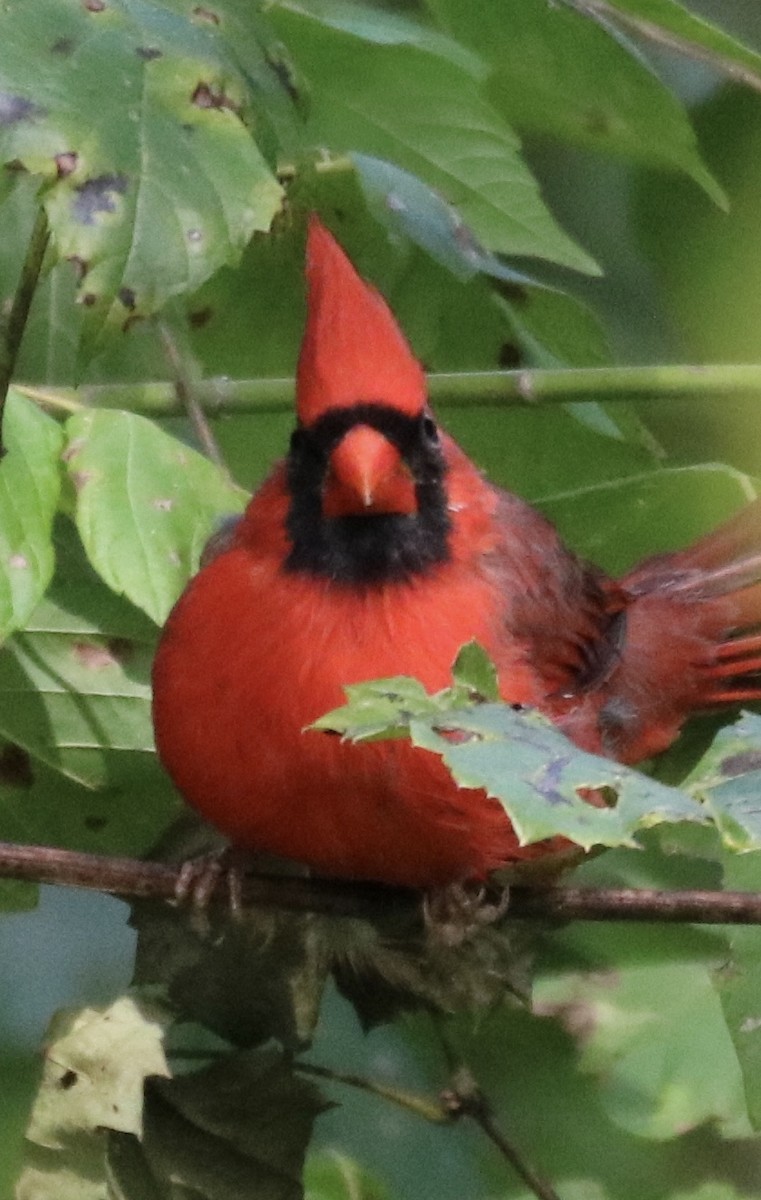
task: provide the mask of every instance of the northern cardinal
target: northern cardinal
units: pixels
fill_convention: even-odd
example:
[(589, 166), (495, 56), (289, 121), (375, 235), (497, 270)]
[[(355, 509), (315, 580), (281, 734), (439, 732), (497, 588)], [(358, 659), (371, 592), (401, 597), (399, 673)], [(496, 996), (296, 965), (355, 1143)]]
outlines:
[(431, 690), (445, 687), (459, 647), (475, 638), (495, 660), (503, 699), (539, 708), (581, 747), (631, 764), (668, 748), (691, 712), (761, 697), (761, 501), (687, 549), (645, 560), (617, 582), (567, 549), (550, 523), (524, 501), (491, 485), (438, 424), (427, 404), (425, 376), (382, 296), (361, 279), (326, 227), (312, 217), (307, 244), (308, 316), (297, 371), (296, 424), (288, 453), (253, 497), (243, 517), (188, 586), (166, 622), (154, 666), (154, 721), (159, 756), (185, 799), (238, 846), (298, 860), (325, 874), (427, 888), (478, 879), (505, 863), (555, 851), (559, 840), (522, 848), (502, 807), (480, 791), (458, 789), (438, 757), (399, 740), (357, 745), (305, 728), (344, 700), (344, 684), (401, 674), (415, 676)]

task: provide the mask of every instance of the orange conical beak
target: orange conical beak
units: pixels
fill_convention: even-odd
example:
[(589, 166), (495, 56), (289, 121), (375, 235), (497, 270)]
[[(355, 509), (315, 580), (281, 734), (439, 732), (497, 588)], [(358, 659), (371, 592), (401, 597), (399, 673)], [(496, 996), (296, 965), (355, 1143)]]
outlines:
[(300, 423), (311, 424), (326, 412), (360, 402), (385, 403), (410, 416), (419, 416), (426, 403), (425, 375), (409, 346), (386, 302), (377, 290), (360, 278), (345, 253), (315, 215), (309, 221), (306, 260), (308, 314), (297, 370), (297, 410)]
[(412, 513), (417, 509), (414, 482), (397, 449), (379, 431), (361, 424), (350, 429), (332, 453), (323, 501), (323, 512), (326, 517), (334, 517), (372, 512), (395, 513)]

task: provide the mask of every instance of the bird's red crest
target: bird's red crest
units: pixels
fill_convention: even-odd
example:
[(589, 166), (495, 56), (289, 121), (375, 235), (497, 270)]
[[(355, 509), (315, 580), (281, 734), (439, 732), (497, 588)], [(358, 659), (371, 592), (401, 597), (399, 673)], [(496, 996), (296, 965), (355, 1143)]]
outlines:
[(327, 411), (361, 402), (382, 402), (412, 416), (418, 416), (426, 404), (425, 376), (387, 304), (378, 291), (361, 278), (340, 246), (315, 215), (309, 222), (306, 262), (308, 293), (308, 315), (297, 369), (297, 411), (301, 423), (310, 424)]

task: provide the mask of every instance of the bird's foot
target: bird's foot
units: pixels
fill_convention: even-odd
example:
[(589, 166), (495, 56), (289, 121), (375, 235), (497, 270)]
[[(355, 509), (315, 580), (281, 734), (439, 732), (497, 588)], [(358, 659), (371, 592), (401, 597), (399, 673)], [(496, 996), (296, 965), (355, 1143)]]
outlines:
[(226, 847), (220, 850), (183, 861), (179, 871), (174, 898), (175, 903), (190, 910), (192, 923), (199, 933), (208, 934), (210, 925), (208, 912), (211, 902), (219, 888), (224, 888), (226, 895), (227, 911), (232, 920), (241, 921), (243, 913), (243, 881), (247, 860), (236, 847)]
[(425, 893), (423, 909), (426, 928), (436, 940), (453, 947), (458, 946), (486, 926), (495, 924), (505, 915), (509, 906), (509, 887), (470, 883), (457, 883)]

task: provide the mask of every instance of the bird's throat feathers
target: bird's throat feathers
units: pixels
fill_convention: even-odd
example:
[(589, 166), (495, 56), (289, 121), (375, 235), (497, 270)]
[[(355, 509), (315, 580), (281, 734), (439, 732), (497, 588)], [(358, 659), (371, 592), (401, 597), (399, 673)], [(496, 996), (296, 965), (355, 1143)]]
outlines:
[[(287, 571), (307, 574), (342, 584), (375, 584), (412, 579), (449, 559), (451, 524), (447, 505), (446, 462), (435, 423), (427, 411), (415, 417), (384, 403), (359, 403), (327, 411), (313, 424), (296, 428), (285, 468), (289, 500), (286, 528), (291, 547), (284, 564)], [(331, 500), (334, 487), (332, 458), (349, 434), (358, 429), (374, 430), (388, 442), (399, 470), (398, 487), (387, 486), (387, 504), (343, 511)]]

